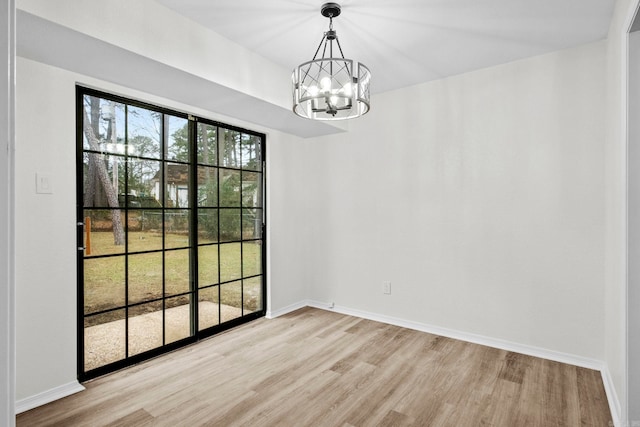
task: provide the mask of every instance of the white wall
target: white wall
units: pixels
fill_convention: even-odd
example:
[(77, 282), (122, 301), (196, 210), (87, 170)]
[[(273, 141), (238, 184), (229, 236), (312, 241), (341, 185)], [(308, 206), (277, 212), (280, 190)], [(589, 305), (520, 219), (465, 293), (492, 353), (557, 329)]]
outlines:
[[(75, 97), (72, 80), (62, 72), (49, 71), (45, 78), (39, 69), (19, 59), (17, 77), (16, 163), (16, 252), (17, 399), (72, 382), (76, 379), (76, 314), (75, 167), (75, 130), (73, 126)], [(53, 195), (35, 194), (35, 173), (50, 173), (53, 187)]]
[[(640, 330), (640, 310), (634, 310), (640, 303), (640, 262), (629, 262), (628, 282), (628, 330), (634, 332), (629, 335), (628, 367), (629, 389), (629, 420), (640, 420), (640, 339), (635, 332)], [(640, 260), (640, 121), (636, 119), (629, 119), (628, 146), (628, 203), (629, 211), (628, 234), (628, 254), (630, 260)], [(640, 116), (640, 79), (636, 76), (640, 76), (640, 32), (632, 32), (629, 37), (629, 118), (635, 118)]]
[[(289, 148), (299, 142), (298, 138), (156, 97), (130, 90), (19, 57), (18, 64), (17, 101), (16, 200), (16, 277), (17, 299), (17, 397), (19, 401), (74, 382), (76, 378), (76, 331), (75, 152), (75, 86), (76, 82), (187, 112), (267, 133), (268, 216), (270, 233), (279, 237), (269, 242), (268, 253), (270, 257), (269, 276), (270, 309), (277, 310), (305, 298), (305, 284), (296, 279), (300, 271), (289, 264), (286, 254), (298, 245), (298, 235), (289, 226), (292, 213), (283, 207), (296, 204), (293, 193), (288, 191), (290, 181), (286, 164), (292, 161)], [(35, 194), (35, 173), (48, 173), (53, 182), (53, 195)]]
[(628, 48), (627, 34), (638, 4), (638, 0), (617, 0), (607, 40), (607, 95), (605, 99), (607, 126), (604, 160), (605, 168), (605, 287), (605, 361), (609, 369), (619, 406), (619, 412), (622, 423), (627, 420), (629, 402), (627, 379), (627, 282), (627, 134), (627, 52)]
[[(599, 360), (604, 359), (604, 175), (603, 164), (604, 146), (605, 42), (601, 42), (374, 96), (371, 114), (350, 123), (348, 134), (319, 138), (302, 143), (296, 156), (308, 162), (307, 173), (299, 179), (298, 192), (305, 201), (296, 226), (313, 225), (306, 235), (307, 247), (292, 263), (307, 263), (311, 299), (351, 308)], [(392, 295), (382, 295), (382, 280), (392, 281)]]
[(270, 284), (270, 300), (267, 309), (267, 316), (308, 299), (308, 283), (304, 279), (307, 273), (305, 267), (306, 263), (299, 260), (299, 256), (304, 256), (306, 241), (302, 232), (292, 225), (299, 221), (296, 217), (300, 200), (296, 191), (298, 174), (294, 165), (300, 160), (295, 157), (296, 146), (303, 142), (298, 138), (283, 134), (278, 139), (268, 138), (267, 143), (268, 150), (267, 187), (267, 220), (268, 224), (267, 235), (268, 248), (267, 257), (267, 277)]
[(202, 78), (288, 108), (290, 100), (290, 71), (203, 27), (152, 0), (104, 0), (100, 2), (71, 0), (18, 0), (17, 5), (19, 9), (112, 44), (164, 64), (168, 64)]
[(0, 20), (3, 30), (0, 34), (0, 65), (0, 133), (0, 202), (0, 393), (0, 424), (9, 427), (15, 424), (14, 411), (15, 389), (15, 358), (14, 271), (13, 221), (14, 213), (14, 176), (13, 165), (15, 136), (14, 132), (15, 106), (15, 1), (9, 0), (0, 5)]

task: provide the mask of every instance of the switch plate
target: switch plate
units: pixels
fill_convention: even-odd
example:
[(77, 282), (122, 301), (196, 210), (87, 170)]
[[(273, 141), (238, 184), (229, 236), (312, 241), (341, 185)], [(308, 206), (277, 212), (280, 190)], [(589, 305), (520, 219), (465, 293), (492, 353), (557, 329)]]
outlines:
[(383, 284), (383, 293), (386, 294), (391, 294), (391, 282), (389, 281), (384, 281)]
[(49, 174), (36, 173), (36, 193), (41, 194), (53, 194), (53, 189), (51, 177)]

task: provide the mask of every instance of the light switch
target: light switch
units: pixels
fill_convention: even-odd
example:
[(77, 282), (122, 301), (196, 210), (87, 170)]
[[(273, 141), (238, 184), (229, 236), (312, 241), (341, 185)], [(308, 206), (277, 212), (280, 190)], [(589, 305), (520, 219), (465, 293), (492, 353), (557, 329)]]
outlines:
[(44, 174), (36, 173), (36, 193), (41, 194), (52, 194), (53, 192), (52, 180), (49, 174)]
[(391, 294), (391, 282), (389, 281), (384, 281), (383, 284), (383, 294)]

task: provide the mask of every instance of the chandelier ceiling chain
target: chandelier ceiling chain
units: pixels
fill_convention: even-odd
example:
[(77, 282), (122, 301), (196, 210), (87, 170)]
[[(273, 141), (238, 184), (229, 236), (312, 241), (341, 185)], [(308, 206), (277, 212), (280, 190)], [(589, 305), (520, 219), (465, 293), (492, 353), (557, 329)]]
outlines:
[[(329, 30), (324, 33), (312, 60), (299, 65), (293, 72), (292, 76), (293, 86), (293, 111), (299, 116), (315, 120), (341, 120), (355, 118), (367, 113), (370, 108), (370, 92), (369, 87), (371, 75), (369, 69), (363, 64), (345, 57), (336, 32), (333, 28), (333, 19), (340, 15), (341, 9), (337, 3), (325, 3), (321, 9), (321, 14), (329, 19)], [(333, 57), (334, 50), (333, 46), (335, 40), (341, 57)], [(318, 59), (318, 55), (323, 46), (322, 57)]]

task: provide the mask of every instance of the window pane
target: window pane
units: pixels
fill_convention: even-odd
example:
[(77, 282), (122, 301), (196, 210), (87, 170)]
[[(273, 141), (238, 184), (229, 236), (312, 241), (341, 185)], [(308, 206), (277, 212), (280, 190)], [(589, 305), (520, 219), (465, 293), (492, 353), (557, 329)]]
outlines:
[(243, 273), (243, 277), (247, 277), (262, 274), (262, 251), (261, 253), (262, 247), (261, 241), (242, 242)]
[(126, 345), (125, 334), (125, 311), (124, 309), (85, 318), (84, 327), (84, 369), (87, 371), (112, 363), (125, 358)]
[(165, 248), (172, 248), (189, 247), (189, 233), (190, 227), (189, 214), (189, 210), (173, 210), (169, 211), (165, 211)]
[(247, 240), (252, 239), (258, 239), (262, 238), (262, 209), (243, 209), (242, 227), (242, 231), (243, 239)]
[(243, 280), (243, 315), (262, 310), (262, 277), (255, 277), (253, 278)]
[(225, 322), (242, 316), (242, 282), (240, 281), (220, 285), (221, 289), (221, 322)]
[(158, 208), (162, 207), (161, 183), (161, 161), (137, 159), (129, 159), (127, 166), (128, 174), (128, 206), (134, 208)]
[(124, 132), (125, 128), (124, 111), (124, 105), (116, 102), (92, 96), (85, 95), (84, 100), (84, 109), (86, 113), (87, 126), (83, 126), (83, 149), (97, 151), (104, 153), (125, 154), (125, 147)]
[(167, 115), (165, 115), (165, 137), (167, 141), (167, 150), (165, 155), (165, 159), (183, 162), (189, 162), (190, 160), (189, 154), (188, 133), (188, 120), (183, 118)]
[(162, 288), (163, 279), (162, 274), (162, 252), (134, 255), (128, 256), (128, 279), (129, 303), (132, 304), (159, 298), (163, 297)]
[(221, 282), (232, 281), (230, 280), (240, 279), (242, 275), (241, 268), (240, 243), (231, 243), (220, 245), (220, 268)]
[(208, 246), (202, 246), (198, 247), (198, 277), (199, 287), (202, 287), (218, 283), (218, 245), (210, 245)]
[(240, 240), (241, 236), (240, 230), (241, 224), (241, 209), (220, 209), (220, 225), (219, 227), (220, 241), (235, 241)]
[(190, 319), (190, 295), (180, 296), (181, 297), (170, 298), (166, 300), (165, 322), (165, 340), (167, 344), (191, 336)]
[(198, 240), (200, 244), (216, 242), (218, 239), (218, 209), (198, 209)]
[(162, 210), (141, 210), (142, 231), (148, 233), (152, 233), (155, 237), (156, 233), (161, 239), (162, 235), (163, 219), (164, 215)]
[(163, 345), (163, 329), (162, 312), (163, 306), (162, 301), (159, 301), (150, 303), (134, 306), (129, 309), (128, 327), (129, 356), (137, 354), (159, 347)]
[(197, 159), (198, 163), (212, 165), (217, 165), (217, 160), (216, 127), (208, 124), (200, 123), (198, 124), (197, 147)]
[(187, 292), (190, 290), (189, 250), (177, 250), (173, 251), (165, 251), (165, 289), (166, 295), (174, 295)]
[[(85, 225), (83, 231), (85, 252), (85, 256), (106, 255), (124, 253), (125, 249), (124, 240), (124, 232), (125, 212), (118, 210), (84, 210), (84, 216), (83, 221)], [(114, 233), (114, 223), (116, 230), (120, 230)]]
[(111, 257), (94, 259), (85, 259), (84, 264), (84, 313), (87, 314), (118, 307), (125, 306), (125, 260), (124, 256)]
[(162, 249), (162, 210), (130, 210), (128, 213), (128, 223), (129, 227), (128, 236), (128, 252), (136, 252), (158, 250)]
[(240, 142), (240, 133), (229, 129), (219, 128), (219, 156), (221, 165), (227, 167), (236, 168), (240, 168), (241, 161)]
[(218, 293), (219, 291), (218, 286), (198, 290), (199, 297), (198, 310), (199, 322), (198, 329), (202, 330), (219, 324), (219, 298)]
[(156, 112), (138, 107), (128, 106), (127, 123), (128, 128), (127, 141), (130, 155), (139, 157), (160, 158), (161, 150), (161, 114)]
[(257, 136), (245, 134), (242, 134), (241, 144), (242, 160), (242, 168), (252, 170), (261, 170), (261, 138)]
[(189, 165), (181, 164), (167, 163), (165, 166), (165, 192), (166, 206), (172, 208), (188, 207), (189, 195)]
[(198, 166), (198, 193), (197, 200), (198, 206), (205, 207), (217, 207), (217, 196), (218, 191), (217, 184), (217, 168), (201, 166)]
[(84, 194), (84, 207), (102, 207), (109, 208), (124, 205), (125, 183), (125, 161), (124, 157), (104, 154), (88, 153), (83, 153), (83, 160), (84, 182), (83, 190)]
[(240, 207), (240, 171), (222, 170), (220, 172), (220, 189), (219, 194), (221, 207)]
[(242, 171), (242, 203), (244, 207), (260, 207), (262, 204), (262, 183), (261, 179), (262, 175), (260, 173), (248, 172)]

